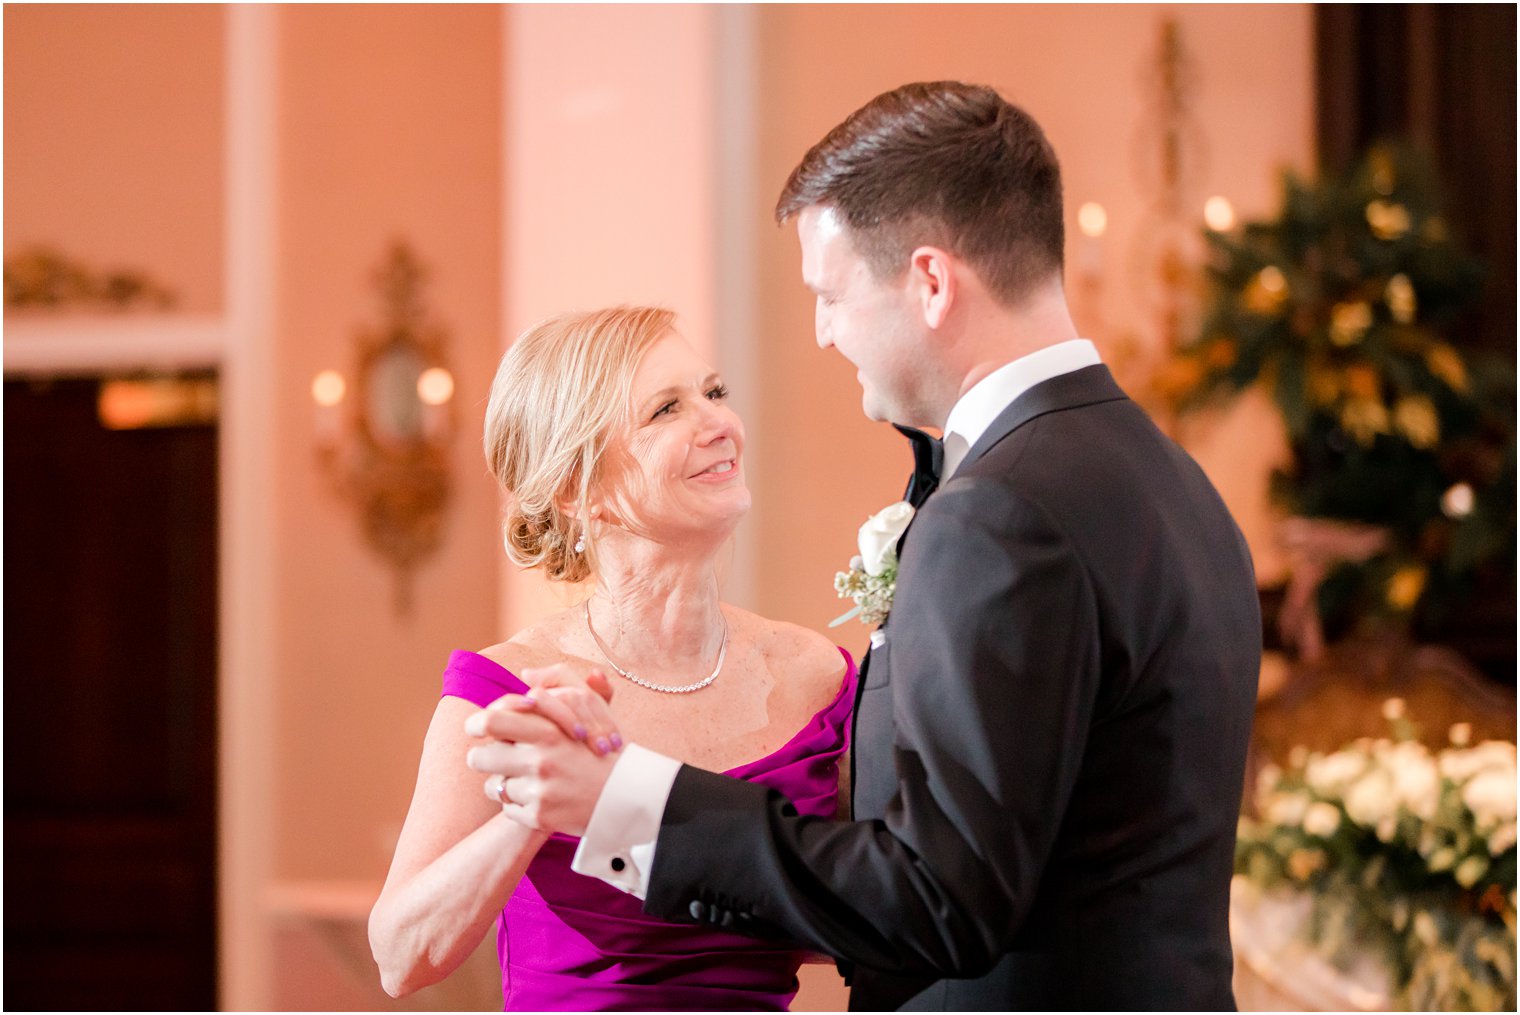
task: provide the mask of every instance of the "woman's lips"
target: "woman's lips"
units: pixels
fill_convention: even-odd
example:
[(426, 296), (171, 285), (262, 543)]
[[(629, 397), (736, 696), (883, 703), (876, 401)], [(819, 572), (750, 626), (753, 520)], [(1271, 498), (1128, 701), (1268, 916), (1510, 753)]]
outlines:
[(737, 459), (731, 459), (718, 462), (692, 477), (693, 479), (709, 482), (727, 480), (737, 473)]

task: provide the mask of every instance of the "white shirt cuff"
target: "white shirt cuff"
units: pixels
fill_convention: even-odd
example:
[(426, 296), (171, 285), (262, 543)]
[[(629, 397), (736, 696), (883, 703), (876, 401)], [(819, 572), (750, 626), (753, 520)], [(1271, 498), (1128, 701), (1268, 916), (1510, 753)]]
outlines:
[(655, 849), (664, 809), (681, 763), (635, 744), (625, 745), (599, 797), (572, 861), (572, 871), (598, 879), (641, 899), (646, 898)]

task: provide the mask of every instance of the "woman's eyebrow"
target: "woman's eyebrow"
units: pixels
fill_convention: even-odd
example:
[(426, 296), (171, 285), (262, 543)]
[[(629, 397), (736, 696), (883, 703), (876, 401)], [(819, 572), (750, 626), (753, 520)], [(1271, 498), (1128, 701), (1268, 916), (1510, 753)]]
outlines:
[[(650, 395), (641, 406), (642, 410), (647, 410), (668, 399), (681, 393), (687, 386), (677, 384), (668, 386)], [(713, 384), (721, 381), (721, 376), (716, 372), (712, 372), (697, 387), (705, 389)]]

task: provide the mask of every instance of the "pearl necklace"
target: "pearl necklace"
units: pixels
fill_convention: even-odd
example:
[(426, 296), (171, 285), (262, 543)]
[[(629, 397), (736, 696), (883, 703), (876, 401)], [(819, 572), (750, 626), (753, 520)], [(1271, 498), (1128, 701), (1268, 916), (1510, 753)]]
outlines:
[(729, 634), (729, 628), (726, 618), (724, 618), (723, 634), (716, 665), (710, 675), (699, 681), (684, 685), (662, 685), (648, 681), (625, 669), (613, 660), (607, 647), (601, 640), (592, 626), (590, 611), (590, 602), (588, 598), (585, 605), (585, 616), (587, 629), (591, 637), (607, 661), (617, 673), (625, 679), (637, 685), (653, 691), (668, 693), (688, 693), (700, 690), (711, 684), (718, 676), (725, 660)]

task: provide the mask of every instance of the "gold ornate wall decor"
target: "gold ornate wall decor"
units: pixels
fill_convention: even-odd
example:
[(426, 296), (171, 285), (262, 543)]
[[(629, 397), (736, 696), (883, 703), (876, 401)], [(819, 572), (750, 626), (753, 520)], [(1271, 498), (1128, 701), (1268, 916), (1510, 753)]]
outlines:
[(6, 257), (4, 263), (4, 304), (7, 309), (77, 309), (118, 311), (134, 309), (169, 310), (178, 302), (175, 293), (142, 272), (128, 269), (96, 270), (47, 247), (34, 247)]
[(1157, 43), (1143, 67), (1142, 92), (1144, 108), (1131, 139), (1130, 161), (1136, 185), (1145, 198), (1145, 211), (1133, 225), (1126, 266), (1131, 290), (1144, 315), (1140, 327), (1109, 336), (1104, 346), (1105, 358), (1121, 384), (1165, 431), (1175, 430), (1174, 400), (1168, 393), (1175, 382), (1168, 372), (1176, 350), (1197, 319), (1205, 251), (1202, 227), (1234, 212), (1222, 197), (1200, 204), (1195, 199), (1206, 174), (1208, 152), (1204, 133), (1191, 109), (1197, 86), (1197, 68), (1184, 46), (1177, 21), (1171, 17), (1161, 19)]
[(1145, 72), (1145, 108), (1133, 139), (1135, 180), (1149, 202), (1146, 213), (1136, 229), (1131, 265), (1140, 295), (1153, 314), (1162, 356), (1172, 355), (1195, 315), (1203, 250), (1200, 216), (1193, 200), (1200, 181), (1205, 177), (1208, 154), (1204, 133), (1192, 111), (1192, 97), (1197, 87), (1197, 67), (1185, 48), (1176, 19), (1166, 18), (1161, 23), (1157, 48)]
[(375, 277), (383, 306), (383, 324), (358, 334), (358, 365), (349, 396), (349, 383), (337, 370), (322, 371), (312, 382), (319, 459), (340, 493), (357, 507), (366, 542), (396, 570), (396, 612), (410, 611), (412, 579), (417, 567), (439, 547), (450, 490), (447, 450), (453, 427), (453, 378), (446, 365), (446, 333), (432, 321), (420, 294), (425, 273), (407, 244), (396, 242)]

